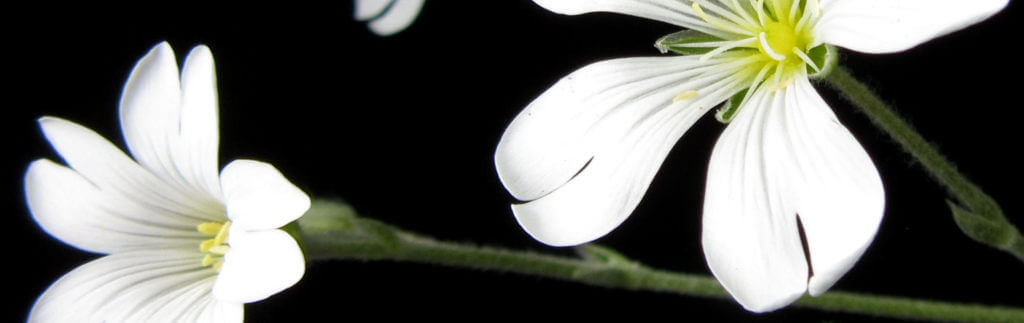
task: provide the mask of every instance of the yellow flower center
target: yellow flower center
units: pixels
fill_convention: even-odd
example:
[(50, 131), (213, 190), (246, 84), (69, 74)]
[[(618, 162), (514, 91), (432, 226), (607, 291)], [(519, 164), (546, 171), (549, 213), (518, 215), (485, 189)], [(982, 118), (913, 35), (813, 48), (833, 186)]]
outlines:
[[(812, 28), (816, 19), (820, 14), (817, 0), (728, 0), (718, 4), (707, 1), (695, 1), (691, 4), (695, 14), (711, 26), (724, 34), (732, 36), (722, 40), (725, 45), (719, 45), (701, 58), (705, 60), (725, 52), (748, 53), (737, 57), (748, 62), (741, 73), (756, 86), (764, 84), (770, 89), (781, 89), (791, 83), (792, 78), (806, 73), (808, 68), (817, 72), (820, 68), (809, 55), (812, 46), (819, 45), (814, 42)], [(701, 2), (708, 7), (706, 12)]]
[(214, 270), (218, 272), (223, 263), (223, 255), (227, 253), (230, 248), (226, 242), (231, 221), (227, 221), (223, 223), (215, 222), (207, 222), (197, 225), (197, 231), (212, 237), (200, 243), (199, 250), (205, 254), (201, 261), (202, 266), (206, 267), (211, 265)]

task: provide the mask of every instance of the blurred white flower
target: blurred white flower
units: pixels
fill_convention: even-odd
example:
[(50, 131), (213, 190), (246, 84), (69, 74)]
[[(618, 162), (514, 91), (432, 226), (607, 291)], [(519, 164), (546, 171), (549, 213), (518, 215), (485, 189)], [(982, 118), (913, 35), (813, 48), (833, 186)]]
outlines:
[(32, 217), (50, 235), (70, 245), (91, 252), (110, 254), (76, 268), (52, 284), (37, 300), (29, 315), (30, 322), (162, 322), (166, 321), (235, 322), (243, 319), (243, 304), (263, 299), (295, 284), (304, 274), (304, 257), (293, 237), (278, 228), (300, 217), (310, 207), (309, 197), (283, 177), (271, 164), (239, 159), (229, 164), (218, 175), (218, 110), (213, 57), (206, 46), (195, 47), (186, 59), (180, 77), (173, 51), (167, 43), (160, 43), (136, 64), (123, 90), (119, 113), (125, 141), (134, 160), (100, 135), (76, 123), (53, 117), (43, 117), (39, 121), (45, 136), (69, 167), (44, 159), (32, 162), (25, 176), (25, 190)]
[[(1006, 0), (953, 1), (940, 0), (534, 0), (552, 12), (570, 15), (601, 11), (621, 13), (657, 20), (689, 29), (660, 39), (657, 48), (690, 55), (667, 57), (613, 59), (592, 64), (567, 75), (531, 103), (510, 123), (495, 152), (495, 162), (500, 178), (512, 195), (525, 203), (511, 205), (518, 222), (533, 238), (553, 246), (577, 245), (599, 238), (621, 224), (639, 203), (666, 155), (691, 125), (712, 108), (725, 102), (716, 117), (729, 123), (713, 149), (707, 176), (702, 239), (705, 256), (713, 273), (734, 298), (750, 311), (770, 311), (791, 303), (807, 292), (814, 296), (823, 293), (851, 268), (873, 239), (884, 210), (884, 188), (871, 159), (812, 87), (808, 76), (825, 67), (827, 43), (863, 52), (886, 53), (901, 51), (985, 19), (1005, 7)], [(807, 255), (802, 244), (801, 229), (806, 237)]]
[(373, 32), (381, 36), (388, 36), (400, 32), (412, 24), (419, 14), (425, 0), (355, 0), (355, 19), (359, 21), (368, 21), (367, 25)]

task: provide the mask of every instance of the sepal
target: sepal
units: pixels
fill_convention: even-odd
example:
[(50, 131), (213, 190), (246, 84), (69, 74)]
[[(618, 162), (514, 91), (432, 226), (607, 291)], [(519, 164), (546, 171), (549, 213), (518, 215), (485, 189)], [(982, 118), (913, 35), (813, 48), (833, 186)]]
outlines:
[(671, 51), (679, 54), (686, 55), (704, 54), (716, 48), (718, 46), (700, 46), (705, 43), (724, 41), (717, 37), (692, 30), (684, 30), (679, 32), (673, 33), (662, 37), (657, 40), (654, 45), (662, 54), (667, 53)]

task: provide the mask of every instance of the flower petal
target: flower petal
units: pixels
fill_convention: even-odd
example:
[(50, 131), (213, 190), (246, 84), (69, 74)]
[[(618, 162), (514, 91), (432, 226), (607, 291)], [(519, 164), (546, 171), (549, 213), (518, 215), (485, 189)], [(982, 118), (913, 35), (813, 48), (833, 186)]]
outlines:
[(853, 50), (869, 53), (888, 53), (906, 50), (929, 40), (961, 29), (986, 19), (998, 12), (1007, 4), (1008, 0), (977, 0), (968, 2), (952, 0), (821, 0), (822, 14), (815, 28), (816, 36), (821, 41)]
[(310, 206), (310, 200), (308, 196), (290, 182), (275, 168), (271, 164), (250, 160), (236, 160), (225, 167), (221, 176), (228, 216), (233, 222), (232, 226), (252, 230), (262, 230), (279, 228), (302, 216)]
[(194, 187), (217, 199), (221, 197), (218, 169), (219, 126), (217, 89), (213, 56), (207, 46), (195, 46), (186, 58), (181, 76), (182, 102), (179, 132), (181, 145), (175, 155), (175, 163), (185, 180)]
[(787, 178), (795, 181), (794, 189), (796, 210), (804, 229), (813, 273), (809, 282), (809, 292), (813, 297), (822, 294), (853, 266), (873, 239), (884, 212), (885, 196), (881, 179), (871, 159), (848, 130), (839, 123), (832, 111), (810, 84), (805, 80), (795, 84), (791, 95), (787, 95), (787, 108), (780, 118), (785, 127), (787, 144), (790, 149), (788, 161), (784, 161), (784, 156), (777, 156), (777, 160), (790, 167)]
[(214, 294), (220, 300), (245, 303), (258, 301), (277, 293), (293, 285), (303, 276), (305, 263), (303, 255), (299, 247), (292, 237), (280, 230), (249, 232), (233, 226), (228, 235), (230, 250), (224, 257), (224, 261), (219, 275), (213, 288)]
[[(814, 297), (822, 293), (851, 268), (873, 238), (884, 209), (884, 194), (880, 178), (866, 152), (840, 123), (806, 78), (798, 78), (787, 88), (773, 92), (760, 91), (753, 96), (719, 140), (713, 153), (709, 170), (705, 207), (703, 241), (706, 257), (713, 273), (732, 295), (749, 310), (758, 312), (774, 310), (797, 300), (808, 288)], [(803, 227), (809, 254), (805, 256), (797, 223)]]
[[(206, 49), (199, 49), (182, 76), (188, 77), (189, 94), (183, 92), (173, 51), (165, 41), (156, 46), (136, 64), (124, 87), (120, 105), (121, 126), (129, 150), (138, 163), (177, 189), (200, 198), (217, 199), (216, 188), (212, 187), (217, 166), (216, 154), (217, 144), (216, 92), (214, 82), (212, 57)], [(185, 103), (198, 105), (183, 109)]]
[(69, 121), (53, 117), (44, 117), (38, 121), (48, 141), (70, 166), (105, 194), (117, 195), (154, 210), (158, 210), (163, 214), (203, 221), (224, 221), (224, 212), (222, 204), (206, 195), (183, 191), (180, 187), (171, 184), (137, 164), (111, 143), (91, 130)]
[(658, 21), (700, 31), (704, 33), (725, 38), (728, 33), (708, 24), (695, 14), (688, 1), (670, 0), (534, 0), (535, 3), (548, 10), (557, 13), (567, 15), (576, 15), (594, 12), (610, 12), (635, 16)]
[(354, 14), (355, 19), (361, 21), (369, 20), (382, 14), (387, 7), (396, 0), (356, 0)]
[(786, 173), (768, 167), (779, 165), (768, 159), (769, 150), (775, 148), (778, 128), (770, 126), (771, 114), (787, 108), (782, 94), (790, 90), (791, 86), (784, 90), (774, 91), (762, 89), (754, 93), (740, 110), (715, 144), (709, 164), (704, 207), (702, 241), (705, 257), (712, 272), (727, 291), (746, 309), (756, 312), (770, 311), (789, 304), (799, 298), (807, 289), (808, 270), (799, 235), (793, 202), (787, 198)]
[(368, 23), (369, 28), (375, 33), (381, 36), (388, 36), (399, 32), (405, 29), (413, 23), (417, 18), (424, 3), (424, 0), (395, 0), (383, 15), (373, 20)]
[(200, 220), (182, 216), (125, 199), (119, 195), (101, 190), (74, 171), (45, 159), (31, 163), (25, 177), (25, 190), (28, 207), (34, 219), (47, 233), (64, 242), (81, 249), (94, 252), (109, 253), (141, 248), (196, 247), (196, 242), (204, 237), (194, 229)]
[(197, 250), (162, 249), (130, 251), (111, 255), (94, 260), (73, 270), (51, 285), (36, 301), (29, 315), (29, 322), (107, 321), (111, 322), (132, 321), (194, 321), (201, 317), (215, 317), (241, 322), (243, 308), (241, 304), (221, 302), (213, 299), (211, 291), (216, 273), (208, 267), (202, 267), (199, 261), (203, 257)]
[(177, 144), (176, 139), (179, 126), (181, 102), (181, 90), (177, 65), (173, 51), (168, 43), (162, 42), (150, 50), (134, 67), (123, 89), (120, 105), (121, 126), (129, 151), (139, 163), (162, 178), (173, 180), (181, 180), (173, 160), (172, 151)]
[[(632, 58), (604, 61), (587, 66), (562, 79), (525, 108), (507, 128), (495, 152), (495, 163), (501, 180), (514, 197), (529, 202), (512, 206), (517, 219), (527, 232), (543, 243), (559, 246), (583, 243), (604, 235), (623, 221), (635, 208), (667, 153), (689, 126), (714, 105), (726, 99), (739, 86), (733, 78), (736, 70), (718, 65), (721, 61), (700, 62), (697, 57)], [(696, 91), (696, 96), (672, 102), (681, 94)]]

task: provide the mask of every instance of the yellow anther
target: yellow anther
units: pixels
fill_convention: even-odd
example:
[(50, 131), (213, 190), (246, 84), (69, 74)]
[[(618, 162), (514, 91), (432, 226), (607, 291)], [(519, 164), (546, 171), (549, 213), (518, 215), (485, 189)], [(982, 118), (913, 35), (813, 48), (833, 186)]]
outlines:
[(224, 262), (225, 261), (221, 258), (222, 259), (217, 259), (217, 260), (213, 265), (213, 267), (212, 267), (214, 271), (219, 272)]
[(673, 102), (677, 102), (698, 96), (698, 92), (694, 90), (689, 90), (681, 93), (672, 99)]
[(710, 20), (710, 17), (705, 13), (701, 7), (698, 2), (693, 2), (692, 5), (693, 10), (697, 13), (698, 16), (706, 22), (713, 24)]
[(208, 252), (213, 246), (217, 245), (217, 244), (215, 239), (207, 239), (200, 243), (200, 251), (203, 252)]
[(227, 253), (230, 249), (230, 247), (226, 245), (216, 245), (218, 246), (214, 246), (207, 251), (211, 254), (218, 255), (223, 255)]
[(787, 87), (791, 84), (792, 84), (793, 80), (792, 78), (787, 78), (777, 83), (768, 89), (771, 91), (775, 91), (783, 89)]
[(202, 223), (197, 226), (197, 231), (204, 234), (213, 236), (213, 238), (205, 240), (200, 243), (200, 251), (206, 253), (201, 260), (202, 267), (213, 266), (214, 270), (219, 272), (221, 265), (223, 262), (223, 256), (231, 249), (226, 243), (231, 222), (228, 221), (223, 223), (211, 222)]
[(205, 222), (197, 226), (197, 230), (202, 233), (207, 235), (214, 236), (218, 234), (224, 225), (223, 223), (213, 222)]
[(209, 266), (219, 259), (219, 257), (215, 258), (214, 256), (210, 254), (206, 254), (203, 258), (201, 262), (202, 266), (207, 267), (205, 266)]

